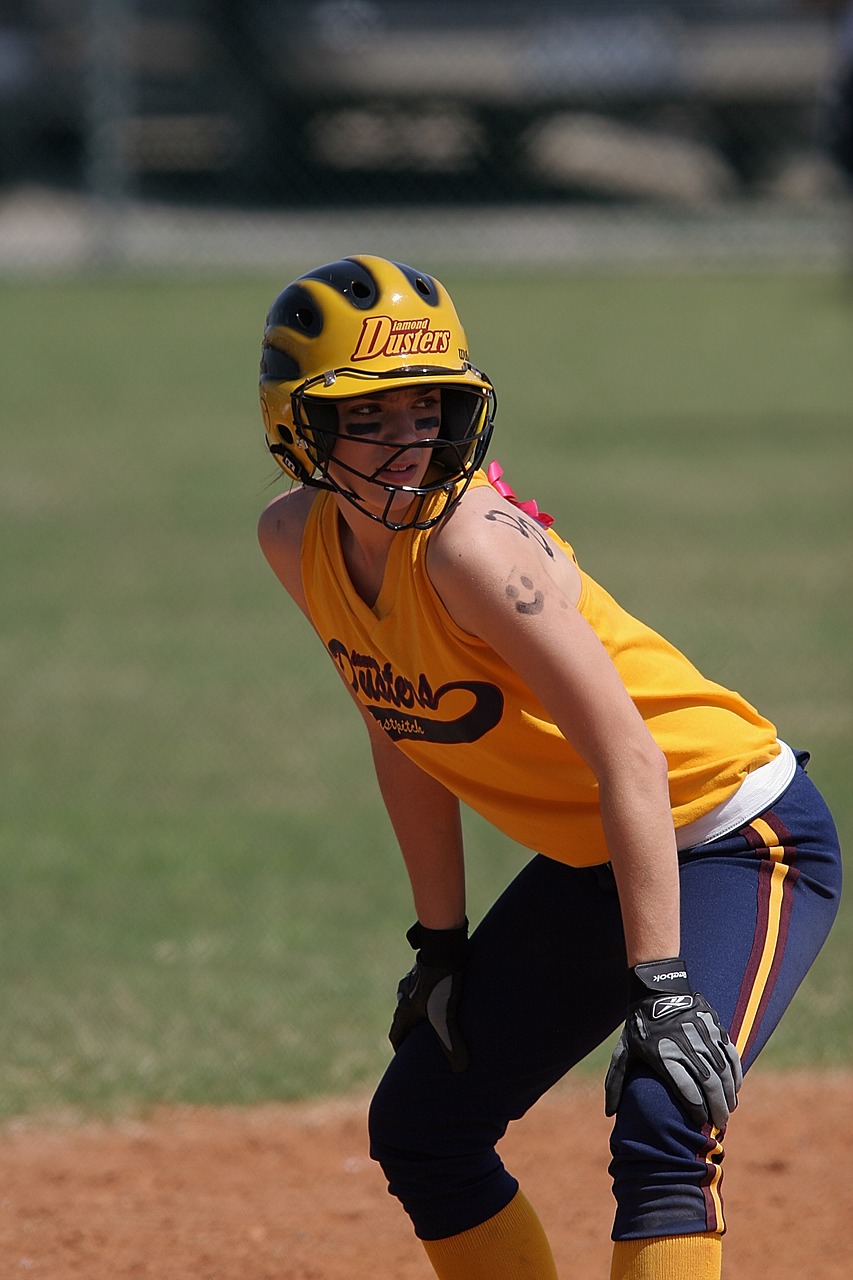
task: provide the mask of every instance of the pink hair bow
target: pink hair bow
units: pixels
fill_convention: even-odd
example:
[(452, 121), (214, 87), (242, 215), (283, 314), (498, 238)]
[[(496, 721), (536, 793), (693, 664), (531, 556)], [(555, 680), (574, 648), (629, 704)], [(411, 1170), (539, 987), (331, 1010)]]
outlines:
[(524, 513), (530, 516), (546, 529), (554, 523), (554, 517), (544, 512), (540, 512), (536, 500), (531, 500), (523, 502), (519, 501), (511, 487), (501, 479), (503, 473), (502, 468), (497, 461), (492, 461), (489, 465), (487, 471), (487, 479), (499, 494)]

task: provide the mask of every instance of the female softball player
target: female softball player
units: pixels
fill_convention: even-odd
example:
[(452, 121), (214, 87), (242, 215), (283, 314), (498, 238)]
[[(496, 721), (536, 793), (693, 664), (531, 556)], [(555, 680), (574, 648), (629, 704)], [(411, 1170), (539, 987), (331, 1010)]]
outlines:
[[(260, 519), (260, 543), (275, 574), (312, 623), (365, 721), (380, 788), (410, 877), (417, 920), (406, 935), (417, 957), (399, 987), (390, 1036), (395, 1054), (370, 1106), (371, 1151), (410, 1218), (437, 1275), (448, 1280), (545, 1280), (557, 1272), (536, 1213), (494, 1150), (509, 1124), (624, 1022), (605, 1082), (605, 1111), (614, 1117), (611, 1168), (615, 1202), (613, 1280), (707, 1280), (720, 1274), (724, 1219), (720, 1188), (724, 1133), (740, 1084), (817, 954), (836, 914), (840, 887), (839, 847), (832, 819), (805, 771), (807, 757), (778, 740), (774, 726), (738, 694), (705, 678), (677, 649), (622, 609), (585, 571), (534, 503), (518, 503), (494, 464), (483, 474), (495, 406), (493, 384), (469, 359), (466, 337), (448, 294), (434, 277), (377, 257), (357, 256), (310, 271), (278, 294), (267, 316), (261, 366), (261, 400), (268, 447), (296, 486), (270, 503)], [(534, 854), (469, 937), (467, 923), (460, 800)]]

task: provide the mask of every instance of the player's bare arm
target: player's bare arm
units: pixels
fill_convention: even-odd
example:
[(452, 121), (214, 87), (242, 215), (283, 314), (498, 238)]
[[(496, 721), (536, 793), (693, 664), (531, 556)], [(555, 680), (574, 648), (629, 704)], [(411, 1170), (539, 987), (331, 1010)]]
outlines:
[(316, 493), (300, 485), (287, 492), (280, 494), (262, 511), (258, 524), (258, 537), (261, 548), (274, 573), (296, 603), (307, 616), (308, 612), (301, 576), (301, 548), (305, 522)]
[(360, 707), (369, 733), (379, 787), (405, 863), (411, 885), (416, 915), (423, 925), (432, 929), (455, 929), (464, 922), (466, 907), (464, 857), (459, 802), (443, 785), (425, 773), (404, 754)]
[[(455, 623), (488, 643), (519, 673), (596, 776), (599, 785), (601, 811), (620, 894), (630, 964), (677, 954), (680, 946), (677, 861), (664, 758), (649, 733), (603, 646), (576, 607), (581, 589), (579, 573), (569, 558), (539, 533), (537, 525), (482, 488), (467, 496), (432, 539), (428, 564), (432, 580)], [(506, 518), (494, 518), (506, 506)]]
[[(465, 915), (465, 885), (461, 829), (458, 800), (415, 765), (387, 737), (354, 696), (368, 732), (379, 786), (406, 864), (418, 918), (429, 928), (451, 928), (461, 924)], [(301, 486), (276, 498), (264, 509), (258, 524), (258, 539), (267, 559), (283, 586), (304, 612), (308, 615), (301, 575), (301, 548), (305, 522), (315, 495)]]
[(414, 965), (398, 984), (397, 1003), (389, 1037), (396, 1052), (413, 1027), (425, 1019), (429, 1021), (454, 1072), (466, 1070), (470, 1057), (457, 1021), (468, 943), (464, 857), (459, 800), (442, 785), (425, 773), (391, 742), (350, 690), (361, 712), (370, 738), (377, 779), (409, 876), (417, 920), (406, 936), (417, 953)]

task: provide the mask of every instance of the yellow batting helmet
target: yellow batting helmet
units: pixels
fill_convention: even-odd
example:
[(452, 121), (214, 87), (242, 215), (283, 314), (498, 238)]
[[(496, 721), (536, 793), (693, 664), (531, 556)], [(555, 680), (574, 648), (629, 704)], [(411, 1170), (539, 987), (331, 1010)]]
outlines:
[[(274, 300), (266, 317), (260, 371), (260, 395), (267, 445), (286, 475), (306, 484), (334, 490), (365, 511), (357, 497), (330, 478), (327, 467), (338, 431), (336, 401), (423, 383), (441, 389), (441, 423), (437, 439), (431, 442), (431, 465), (422, 485), (410, 492), (420, 499), (413, 518), (392, 528), (433, 525), (458, 500), (488, 450), (496, 404), (493, 386), (487, 376), (470, 362), (466, 336), (449, 294), (433, 276), (379, 257), (358, 254), (315, 269), (289, 284)], [(446, 501), (430, 507), (430, 519), (420, 519), (427, 496), (441, 492)], [(394, 493), (394, 485), (383, 484), (382, 488)]]

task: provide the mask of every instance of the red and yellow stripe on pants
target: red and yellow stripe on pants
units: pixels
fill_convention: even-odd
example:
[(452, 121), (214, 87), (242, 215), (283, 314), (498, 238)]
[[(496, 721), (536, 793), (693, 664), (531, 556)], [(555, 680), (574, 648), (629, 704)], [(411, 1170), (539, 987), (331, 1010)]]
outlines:
[(756, 924), (752, 947), (729, 1032), (743, 1061), (747, 1064), (760, 1030), (763, 1014), (773, 994), (784, 954), (793, 902), (793, 888), (799, 873), (793, 862), (796, 852), (790, 833), (771, 811), (751, 821), (740, 833), (762, 860), (760, 864)]
[[(799, 873), (793, 862), (796, 852), (790, 832), (772, 812), (767, 812), (741, 829), (739, 833), (759, 858), (756, 921), (752, 945), (729, 1031), (744, 1064), (748, 1065), (761, 1025), (764, 1012), (772, 996), (783, 959), (793, 901), (793, 888)], [(723, 1148), (719, 1131), (712, 1127), (708, 1137), (708, 1149), (704, 1155), (710, 1175), (704, 1190), (709, 1230), (723, 1231), (725, 1227), (721, 1190)]]

